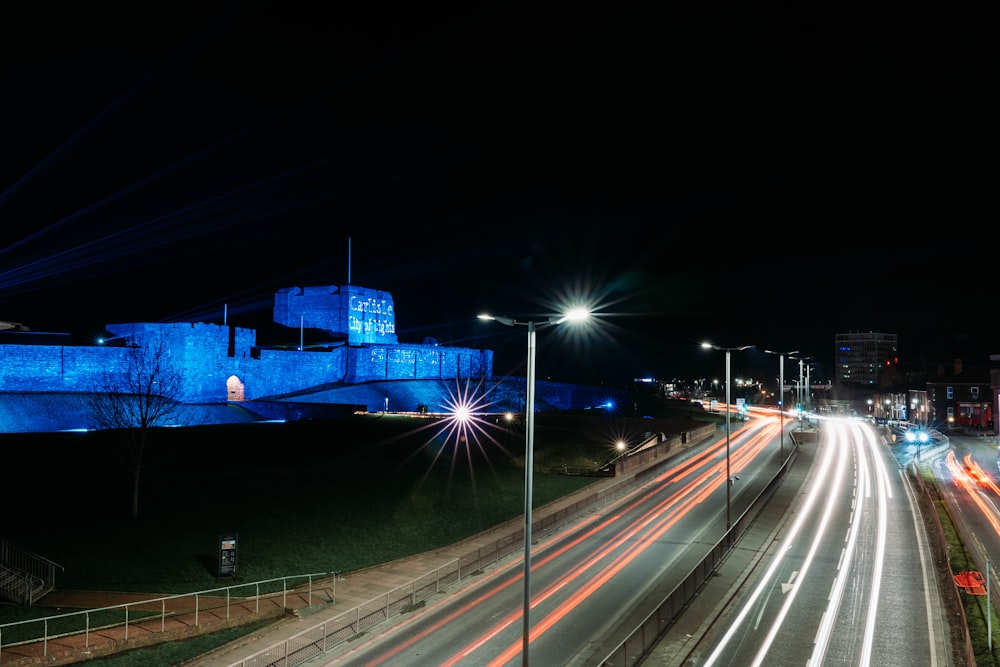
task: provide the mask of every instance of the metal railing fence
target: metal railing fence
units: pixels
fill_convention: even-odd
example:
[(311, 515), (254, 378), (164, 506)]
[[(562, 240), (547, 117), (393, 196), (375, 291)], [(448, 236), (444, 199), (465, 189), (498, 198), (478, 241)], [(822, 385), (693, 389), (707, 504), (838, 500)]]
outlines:
[[(129, 628), (141, 621), (148, 630), (148, 621), (153, 618), (159, 618), (159, 632), (165, 632), (167, 618), (181, 614), (194, 613), (194, 625), (199, 626), (199, 614), (209, 610), (224, 614), (227, 621), (234, 604), (253, 604), (255, 614), (260, 613), (261, 599), (271, 600), (281, 596), (281, 609), (287, 609), (287, 595), (296, 592), (290, 584), (296, 581), (307, 583), (306, 593), (308, 604), (312, 604), (315, 583), (320, 580), (332, 578), (334, 600), (337, 572), (327, 572), (277, 578), (222, 587), (195, 592), (160, 597), (95, 609), (55, 614), (0, 625), (0, 665), (3, 665), (3, 649), (25, 644), (42, 642), (44, 658), (48, 656), (48, 643), (54, 639), (81, 634), (83, 638), (82, 651), (90, 648), (90, 634), (99, 629), (123, 626), (126, 642), (129, 637)], [(248, 589), (254, 592), (250, 595), (245, 594)]]

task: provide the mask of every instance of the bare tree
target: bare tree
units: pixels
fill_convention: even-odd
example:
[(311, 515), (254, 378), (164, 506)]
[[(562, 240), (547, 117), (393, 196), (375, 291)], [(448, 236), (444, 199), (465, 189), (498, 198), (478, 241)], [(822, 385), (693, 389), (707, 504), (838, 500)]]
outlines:
[(167, 346), (161, 336), (153, 336), (142, 345), (127, 346), (124, 357), (118, 366), (106, 370), (97, 378), (89, 395), (89, 406), (92, 418), (98, 428), (119, 431), (123, 436), (127, 451), (126, 466), (132, 475), (132, 518), (138, 518), (140, 478), (146, 462), (150, 429), (170, 423), (178, 407), (178, 398), (182, 389), (182, 378), (170, 364)]

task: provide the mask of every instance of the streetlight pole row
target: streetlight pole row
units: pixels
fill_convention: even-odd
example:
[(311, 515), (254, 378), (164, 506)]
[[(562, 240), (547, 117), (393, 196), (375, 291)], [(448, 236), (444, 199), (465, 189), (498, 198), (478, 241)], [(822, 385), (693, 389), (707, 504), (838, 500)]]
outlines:
[(731, 492), (732, 480), (730, 468), (730, 448), (731, 426), (730, 395), (730, 377), (731, 373), (730, 358), (732, 351), (741, 351), (755, 346), (749, 345), (734, 347), (723, 347), (704, 342), (701, 347), (725, 352), (726, 402), (726, 527), (727, 533), (731, 528)]
[(783, 426), (784, 404), (784, 359), (786, 355), (798, 354), (800, 351), (781, 352), (777, 352), (770, 350), (765, 350), (766, 353), (779, 355), (779, 396), (780, 394), (779, 407), (780, 436), (779, 440), (780, 460), (784, 461), (783, 444), (783, 440), (784, 430)]

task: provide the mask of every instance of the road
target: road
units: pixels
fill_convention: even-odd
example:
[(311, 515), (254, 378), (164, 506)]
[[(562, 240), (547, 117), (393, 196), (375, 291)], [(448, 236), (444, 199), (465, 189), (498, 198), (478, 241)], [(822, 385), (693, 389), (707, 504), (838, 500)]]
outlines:
[(934, 568), (916, 498), (903, 469), (867, 421), (827, 418), (822, 426), (817, 466), (813, 470), (800, 506), (746, 586), (690, 657), (687, 664), (744, 666), (768, 664), (947, 665), (947, 623), (942, 613)]
[[(664, 598), (724, 534), (726, 527), (726, 440), (724, 436), (703, 448), (689, 453), (641, 490), (532, 546), (529, 660), (540, 665), (597, 665)], [(512, 557), (424, 607), (378, 627), (376, 633), (341, 646), (315, 659), (310, 665), (509, 665), (522, 662), (523, 616), (523, 559)], [(778, 457), (778, 418), (770, 417), (734, 423), (730, 439), (731, 511), (735, 517), (772, 478)]]

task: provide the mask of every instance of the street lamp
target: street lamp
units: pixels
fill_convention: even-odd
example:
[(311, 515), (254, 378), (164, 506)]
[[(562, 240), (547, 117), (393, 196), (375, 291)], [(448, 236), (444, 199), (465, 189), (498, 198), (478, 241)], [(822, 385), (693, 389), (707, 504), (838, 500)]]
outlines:
[(704, 341), (701, 346), (706, 349), (711, 349), (725, 352), (726, 365), (725, 369), (726, 375), (725, 383), (726, 399), (726, 525), (727, 533), (731, 528), (731, 515), (730, 511), (731, 499), (731, 490), (732, 480), (730, 470), (730, 436), (731, 432), (730, 413), (730, 356), (732, 351), (739, 351), (754, 347), (753, 345), (740, 346), (736, 347), (721, 347)]
[[(802, 430), (802, 423), (803, 419), (802, 415), (807, 411), (808, 393), (809, 392), (808, 371), (806, 370), (806, 375), (804, 379), (804, 362), (814, 359), (810, 356), (798, 357), (788, 357), (799, 362), (799, 373), (798, 386), (797, 403), (800, 407), (799, 420), (799, 429)], [(805, 380), (805, 385), (802, 384)]]
[(781, 352), (777, 352), (770, 350), (765, 350), (766, 353), (779, 355), (779, 387), (780, 399), (779, 403), (780, 433), (779, 444), (780, 450), (780, 459), (784, 461), (783, 446), (783, 436), (784, 432), (783, 425), (784, 401), (784, 359), (786, 355), (798, 354), (800, 351)]
[(541, 322), (517, 320), (513, 318), (483, 314), (476, 316), (482, 320), (491, 320), (507, 326), (523, 325), (527, 327), (527, 358), (525, 423), (526, 433), (525, 463), (524, 534), (524, 572), (522, 651), (522, 666), (527, 667), (529, 663), (529, 636), (531, 549), (532, 515), (533, 445), (534, 415), (536, 329), (569, 321), (576, 322), (588, 319), (590, 314), (588, 310), (583, 308), (575, 308), (558, 317), (553, 317)]
[(904, 437), (907, 442), (912, 443), (916, 443), (917, 448), (916, 461), (918, 465), (921, 463), (921, 444), (929, 441), (928, 433), (922, 429), (908, 429)]

